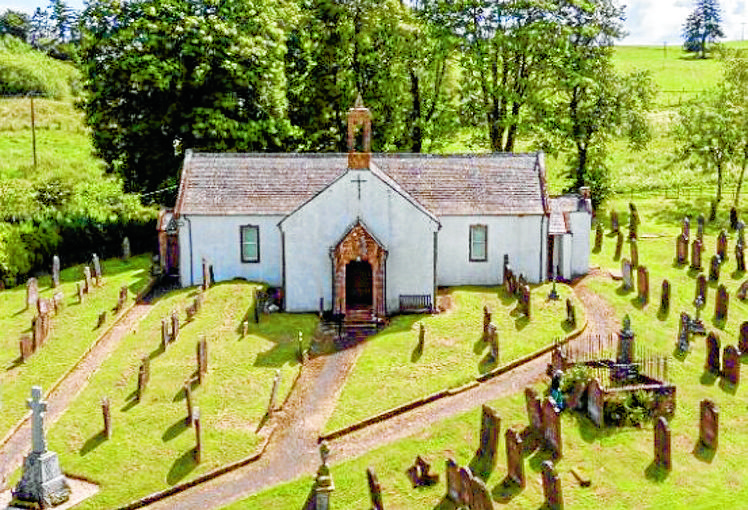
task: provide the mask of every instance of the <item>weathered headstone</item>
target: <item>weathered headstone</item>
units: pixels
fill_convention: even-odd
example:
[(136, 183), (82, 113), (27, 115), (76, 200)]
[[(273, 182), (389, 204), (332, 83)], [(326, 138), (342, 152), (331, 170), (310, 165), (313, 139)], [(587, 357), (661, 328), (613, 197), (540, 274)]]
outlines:
[(744, 245), (738, 243), (735, 247), (736, 268), (737, 272), (745, 272), (745, 260)]
[(647, 268), (643, 266), (639, 266), (637, 270), (637, 281), (638, 299), (643, 303), (647, 303), (649, 300), (649, 274)]
[(622, 251), (624, 238), (623, 233), (619, 231), (617, 235), (616, 245), (615, 250), (614, 256), (614, 260), (620, 260)]
[(130, 241), (128, 237), (125, 237), (122, 242), (122, 259), (126, 261), (131, 257), (131, 250)]
[(738, 351), (733, 345), (729, 345), (724, 348), (723, 357), (722, 374), (726, 381), (733, 386), (737, 386), (740, 381), (740, 360)]
[(742, 300), (743, 302), (746, 298), (747, 293), (748, 295), (748, 280), (747, 280), (743, 282), (739, 288), (737, 295), (738, 299)]
[(705, 222), (705, 218), (703, 214), (699, 214), (697, 218), (697, 240), (701, 243), (703, 243), (704, 228)]
[(555, 469), (553, 462), (548, 459), (541, 464), (542, 472), (542, 482), (545, 501), (545, 507), (549, 510), (563, 510), (563, 500), (560, 479)]
[(638, 228), (640, 221), (636, 207), (633, 203), (629, 203), (629, 239), (634, 240), (638, 238)]
[(724, 284), (720, 284), (717, 290), (717, 294), (715, 302), (715, 317), (717, 321), (727, 321), (728, 316), (729, 300), (729, 295), (727, 290)]
[(461, 483), (459, 466), (457, 464), (452, 458), (446, 458), (446, 478), (447, 490), (446, 497), (454, 503), (461, 503)]
[(598, 222), (596, 226), (596, 231), (594, 248), (593, 248), (595, 252), (599, 252), (601, 250), (603, 241), (604, 231), (602, 223)]
[(562, 457), (562, 442), (560, 417), (559, 413), (555, 408), (553, 404), (550, 400), (546, 400), (543, 405), (542, 411), (543, 427), (543, 436), (545, 447), (554, 459), (558, 459)]
[(680, 316), (679, 331), (678, 335), (677, 348), (679, 352), (685, 353), (690, 350), (690, 328), (691, 320), (689, 315), (685, 312), (681, 312)]
[(459, 474), (460, 472), (460, 497), (458, 505), (463, 505), (469, 508), (472, 504), (472, 485), (471, 481), (473, 477), (472, 472), (468, 469), (464, 467), (460, 467)]
[(93, 282), (91, 273), (91, 269), (88, 265), (83, 268), (84, 276), (84, 293), (88, 293), (92, 292), (93, 288)]
[(482, 459), (486, 459), (492, 465), (495, 460), (497, 451), (500, 429), (501, 419), (494, 409), (489, 406), (484, 404), (482, 407), (481, 430), (480, 435), (480, 446), (475, 455)]
[(136, 396), (136, 400), (139, 402), (141, 401), (148, 383), (150, 377), (149, 364), (149, 358), (146, 356), (144, 356), (139, 367)]
[(587, 388), (587, 382), (581, 379), (576, 381), (574, 385), (567, 401), (567, 407), (570, 409), (578, 409), (580, 406), (585, 393)]
[(490, 492), (483, 480), (477, 476), (473, 476), (471, 479), (471, 504), (469, 508), (472, 510), (493, 510), (494, 507)]
[(685, 264), (688, 259), (688, 241), (686, 237), (682, 234), (677, 237), (676, 242), (676, 260), (679, 265)]
[(281, 380), (281, 373), (279, 369), (277, 369), (274, 377), (273, 384), (267, 410), (268, 415), (272, 413), (275, 409), (277, 396)]
[(690, 218), (687, 216), (685, 216), (682, 221), (682, 226), (681, 235), (683, 235), (684, 236), (686, 241), (688, 242), (690, 237)]
[(198, 367), (197, 372), (198, 382), (202, 384), (204, 376), (207, 375), (208, 368), (207, 345), (207, 340), (204, 336), (200, 338), (197, 344), (197, 363)]
[(534, 434), (538, 434), (542, 433), (543, 424), (542, 419), (542, 409), (541, 402), (536, 391), (531, 387), (525, 387), (525, 397), (529, 426)]
[(19, 344), (20, 344), (20, 357), (22, 362), (28, 360), (33, 353), (33, 340), (31, 335), (25, 334), (21, 336)]
[(170, 342), (176, 342), (178, 338), (180, 329), (180, 324), (179, 313), (176, 309), (171, 312), (171, 323)]
[(739, 336), (738, 348), (741, 354), (748, 354), (748, 321), (746, 321), (741, 324)]
[(512, 428), (508, 428), (505, 433), (505, 440), (507, 464), (508, 465), (507, 478), (520, 487), (524, 488), (526, 483), (524, 469), (523, 448), (521, 434)]
[(185, 421), (185, 425), (188, 427), (192, 426), (194, 418), (194, 409), (192, 397), (191, 382), (189, 380), (184, 383), (183, 387), (183, 391), (185, 396), (186, 413)]
[(488, 329), (491, 322), (491, 313), (486, 305), (483, 309), (483, 341), (488, 341)]
[(661, 296), (660, 311), (664, 313), (668, 313), (670, 304), (670, 284), (667, 279), (663, 279), (662, 283), (661, 292)]
[(572, 327), (576, 327), (576, 317), (574, 305), (571, 298), (567, 298), (566, 303), (566, 322)]
[(52, 261), (52, 287), (55, 288), (60, 285), (60, 260), (58, 256), (54, 254)]
[(733, 205), (730, 210), (730, 226), (731, 230), (735, 230), (737, 229), (738, 221), (738, 215), (737, 210)]
[(654, 463), (656, 467), (669, 471), (670, 471), (672, 466), (671, 461), (671, 435), (668, 423), (664, 416), (660, 416), (655, 422), (654, 433)]
[(707, 282), (706, 278), (703, 274), (699, 274), (696, 280), (696, 285), (695, 300), (700, 299), (702, 304), (706, 304), (707, 300)]
[(36, 278), (32, 277), (28, 279), (26, 286), (26, 304), (27, 308), (36, 308), (39, 297), (38, 282)]
[(201, 426), (201, 414), (199, 408), (195, 407), (193, 411), (193, 427), (195, 431), (196, 445), (193, 453), (194, 455), (194, 459), (196, 464), (200, 463), (202, 459), (202, 449)]
[(727, 261), (727, 233), (723, 228), (718, 236), (717, 243), (717, 248), (716, 253), (719, 257), (721, 261)]
[(624, 258), (622, 261), (622, 267), (623, 287), (626, 291), (632, 289), (633, 285), (633, 281), (632, 266), (628, 259)]
[(521, 308), (520, 312), (524, 315), (529, 319), (531, 316), (531, 292), (528, 284), (524, 284), (520, 286), (520, 300)]
[(115, 307), (115, 313), (122, 311), (125, 307), (127, 301), (128, 295), (128, 288), (126, 285), (122, 285), (119, 291), (117, 303)]
[(77, 293), (79, 305), (83, 303), (84, 295), (84, 287), (80, 284), (82, 283), (77, 283)]
[(611, 230), (614, 234), (619, 232), (619, 220), (617, 212), (615, 210), (611, 210), (610, 214), (611, 226)]
[(97, 329), (101, 328), (106, 322), (107, 313), (108, 312), (104, 311), (99, 314), (97, 323), (96, 328)]
[(633, 269), (639, 267), (638, 246), (637, 241), (633, 238), (630, 242), (630, 247), (631, 265)]
[(707, 336), (705, 341), (706, 343), (706, 356), (705, 371), (718, 375), (720, 372), (720, 353), (721, 349), (720, 340), (714, 332), (710, 332)]
[(599, 382), (595, 377), (589, 383), (587, 387), (587, 415), (596, 426), (601, 427), (604, 422), (604, 395)]
[(111, 415), (110, 402), (107, 396), (101, 399), (101, 406), (103, 419), (104, 429), (104, 434), (107, 439), (110, 439), (112, 434), (111, 419)]
[(719, 280), (720, 274), (721, 260), (718, 255), (713, 255), (710, 261), (709, 280), (715, 282)]
[(63, 305), (64, 296), (63, 292), (59, 291), (61, 292), (57, 292), (53, 295), (53, 299), (52, 301), (55, 311), (56, 315), (62, 309)]
[(499, 360), (499, 345), (498, 330), (495, 325), (491, 324), (489, 326), (489, 334), (488, 339), (490, 351), (489, 350), (490, 361), (493, 363), (497, 363)]
[(371, 510), (383, 510), (383, 506), (381, 486), (375, 473), (371, 467), (368, 467), (366, 471), (371, 503)]
[(690, 269), (702, 270), (702, 255), (701, 257), (702, 249), (702, 242), (698, 239), (693, 241), (691, 248), (691, 262)]
[(422, 353), (425, 347), (425, 326), (422, 322), (420, 323), (419, 324), (419, 334), (418, 339), (417, 350)]
[(168, 346), (170, 342), (169, 327), (169, 319), (163, 318), (161, 320), (161, 345), (164, 352)]
[(102, 276), (102, 271), (100, 261), (98, 255), (94, 253), (92, 256), (93, 272), (93, 276), (96, 280), (98, 285)]
[(706, 448), (712, 450), (716, 450), (718, 446), (719, 432), (719, 408), (712, 400), (705, 399), (700, 402), (700, 430), (699, 439), (701, 444)]
[(414, 488), (422, 486), (430, 486), (438, 483), (439, 478), (438, 474), (432, 474), (430, 464), (419, 455), (416, 458), (414, 463), (406, 472)]
[(211, 283), (210, 278), (209, 266), (207, 260), (203, 258), (202, 261), (202, 290), (207, 291), (210, 287)]

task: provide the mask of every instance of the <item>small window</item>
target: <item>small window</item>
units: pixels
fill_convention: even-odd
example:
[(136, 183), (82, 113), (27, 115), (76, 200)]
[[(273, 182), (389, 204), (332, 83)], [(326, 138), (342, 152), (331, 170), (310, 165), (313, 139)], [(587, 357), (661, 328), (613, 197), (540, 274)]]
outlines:
[(259, 262), (260, 258), (259, 253), (259, 226), (247, 225), (241, 227), (240, 231), (241, 233), (241, 258), (242, 262)]
[(487, 225), (470, 225), (470, 244), (469, 248), (470, 252), (470, 261), (487, 261)]

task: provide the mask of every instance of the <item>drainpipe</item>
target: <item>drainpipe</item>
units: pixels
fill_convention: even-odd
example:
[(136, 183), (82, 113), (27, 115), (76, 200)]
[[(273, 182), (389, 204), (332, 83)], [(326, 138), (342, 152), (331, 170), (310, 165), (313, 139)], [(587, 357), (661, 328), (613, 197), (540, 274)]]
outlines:
[[(544, 235), (544, 231), (543, 228), (545, 220), (545, 215), (541, 215), (540, 230), (540, 258), (539, 262), (540, 276), (539, 283), (542, 283), (546, 281), (546, 276), (544, 276), (543, 254), (548, 252), (547, 245), (547, 235)], [(545, 249), (542, 248), (545, 246)]]

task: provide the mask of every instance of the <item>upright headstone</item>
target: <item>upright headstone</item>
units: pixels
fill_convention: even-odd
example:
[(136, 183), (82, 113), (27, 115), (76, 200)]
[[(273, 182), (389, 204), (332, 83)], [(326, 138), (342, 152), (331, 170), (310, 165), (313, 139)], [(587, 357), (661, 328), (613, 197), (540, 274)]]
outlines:
[(526, 483), (525, 479), (522, 441), (520, 433), (512, 428), (508, 428), (505, 433), (506, 458), (508, 467), (507, 478), (520, 487), (524, 488)]
[(706, 277), (701, 273), (696, 280), (696, 287), (695, 300), (701, 299), (702, 305), (707, 303), (707, 282)]
[(102, 277), (102, 271), (100, 261), (98, 255), (94, 253), (92, 256), (93, 272), (93, 276), (96, 280), (97, 284), (99, 284)]
[(660, 310), (664, 313), (669, 313), (670, 297), (670, 284), (667, 279), (663, 279), (662, 284), (661, 293), (661, 297)]
[(31, 426), (32, 450), (24, 459), (21, 479), (12, 492), (13, 498), (9, 508), (48, 508), (62, 504), (68, 500), (71, 492), (67, 479), (62, 473), (56, 453), (48, 450), (44, 434), (44, 416), (47, 410), (47, 402), (42, 399), (42, 391), (40, 387), (34, 386), (31, 391), (31, 398), (27, 400), (27, 406), (31, 411)]
[(107, 439), (111, 438), (112, 431), (111, 422), (111, 415), (110, 402), (107, 396), (101, 399), (101, 406), (103, 418), (104, 428), (104, 434)]
[(446, 478), (447, 490), (446, 497), (454, 503), (461, 503), (461, 483), (459, 467), (455, 461), (451, 458), (446, 458)]
[(709, 280), (715, 282), (719, 280), (720, 274), (721, 260), (718, 255), (712, 256), (710, 261)]
[(632, 266), (628, 259), (624, 258), (622, 261), (622, 270), (623, 286), (625, 290), (629, 290), (633, 288), (633, 283)]
[(131, 252), (130, 241), (128, 237), (124, 237), (123, 241), (122, 242), (122, 259), (126, 261), (131, 257)]
[(590, 380), (587, 389), (587, 415), (596, 426), (601, 427), (604, 422), (604, 397), (602, 389), (599, 382), (596, 378)]
[(654, 464), (659, 468), (670, 471), (672, 466), (671, 461), (671, 435), (668, 423), (664, 416), (660, 416), (655, 422), (654, 433)]
[(488, 460), (491, 464), (495, 461), (498, 445), (500, 430), (501, 419), (494, 409), (489, 406), (484, 404), (482, 407), (480, 446), (476, 454), (480, 458)]
[(484, 481), (477, 476), (472, 476), (470, 480), (471, 484), (471, 504), (469, 508), (472, 510), (493, 510), (494, 508), (490, 492)]
[(637, 270), (637, 279), (638, 299), (643, 303), (647, 303), (649, 300), (649, 274), (647, 268), (643, 266), (639, 266)]
[(618, 260), (622, 257), (621, 256), (623, 245), (624, 238), (623, 233), (619, 231), (617, 235), (616, 245), (615, 250), (614, 256), (614, 260)]
[(20, 353), (21, 361), (24, 362), (28, 360), (33, 353), (34, 347), (32, 336), (27, 334), (21, 336), (19, 344), (20, 348)]
[(599, 252), (601, 250), (603, 241), (604, 231), (602, 224), (599, 221), (596, 226), (596, 231), (594, 249), (595, 252)]
[(527, 386), (525, 390), (526, 411), (527, 410), (529, 426), (534, 434), (541, 434), (543, 426), (542, 417), (542, 409), (541, 402), (536, 391), (531, 387)]
[(745, 260), (744, 245), (739, 243), (735, 247), (736, 268), (737, 272), (745, 272)]
[(549, 510), (563, 510), (563, 500), (560, 479), (555, 469), (553, 462), (548, 459), (541, 464), (542, 472), (542, 482), (545, 501), (545, 507)]
[(690, 235), (690, 218), (687, 216), (685, 216), (682, 221), (682, 226), (681, 235), (685, 236), (686, 241), (689, 241)]
[(165, 351), (170, 341), (169, 328), (169, 319), (163, 318), (161, 320), (161, 341), (162, 349)]
[(529, 319), (531, 316), (531, 292), (528, 284), (523, 284), (520, 288), (521, 295), (520, 300), (522, 304), (522, 313)]
[(736, 230), (738, 225), (738, 215), (737, 210), (733, 205), (730, 210), (730, 226), (731, 230)]
[(498, 330), (495, 325), (491, 324), (490, 323), (489, 328), (488, 339), (490, 351), (489, 350), (490, 359), (492, 363), (497, 363), (499, 360), (499, 345)]
[(721, 261), (727, 260), (727, 233), (723, 228), (718, 236), (717, 243), (717, 248), (716, 252), (717, 256), (719, 256)]
[(58, 256), (54, 254), (52, 261), (52, 287), (55, 288), (60, 285), (60, 260)]
[(488, 328), (491, 323), (491, 313), (486, 305), (483, 309), (483, 341), (488, 341)]
[(211, 283), (210, 278), (209, 266), (207, 260), (203, 258), (202, 261), (202, 290), (206, 290), (210, 288)]
[(712, 400), (705, 399), (700, 402), (700, 431), (699, 438), (701, 444), (706, 448), (712, 450), (716, 450), (718, 446), (719, 432), (719, 408)]
[(703, 244), (704, 227), (705, 223), (705, 218), (703, 214), (699, 214), (697, 218), (697, 240), (701, 243)]
[(88, 266), (83, 267), (84, 275), (84, 293), (88, 293), (92, 292), (93, 288), (93, 281), (91, 272), (91, 268)]
[(371, 467), (368, 467), (366, 471), (371, 503), (371, 510), (383, 510), (383, 506), (381, 486), (375, 473)]
[(691, 248), (691, 262), (690, 269), (702, 270), (702, 259), (701, 255), (702, 251), (702, 242), (698, 239), (693, 241)]
[(543, 405), (542, 411), (543, 425), (543, 436), (546, 449), (550, 452), (552, 458), (557, 459), (562, 458), (562, 442), (560, 418), (559, 413), (554, 406), (551, 400), (546, 400)]
[(425, 326), (421, 321), (419, 324), (419, 332), (417, 349), (421, 352), (424, 350), (425, 346)]
[(720, 354), (721, 348), (720, 341), (714, 332), (710, 332), (706, 338), (706, 356), (705, 371), (709, 372), (716, 375), (720, 374)]
[(26, 304), (27, 308), (36, 308), (39, 297), (38, 282), (36, 278), (32, 277), (28, 279), (26, 286)]
[(613, 210), (611, 210), (610, 214), (611, 226), (611, 230), (614, 234), (619, 232), (619, 220), (618, 216), (617, 211)]
[(572, 327), (576, 327), (576, 317), (574, 305), (571, 298), (566, 298), (566, 322)]
[(197, 360), (198, 369), (197, 371), (198, 381), (201, 385), (206, 374), (208, 370), (207, 345), (207, 340), (203, 335), (198, 342), (196, 347), (197, 353)]
[(192, 426), (194, 418), (194, 410), (192, 398), (191, 385), (189, 381), (184, 384), (183, 389), (185, 396), (186, 411), (187, 413), (185, 420), (185, 426)]
[(741, 354), (748, 354), (748, 321), (746, 321), (741, 324), (739, 336), (738, 348)]
[(685, 264), (688, 259), (688, 241), (686, 237), (682, 234), (676, 238), (676, 260), (679, 265)]
[(136, 396), (137, 401), (140, 402), (141, 401), (148, 383), (150, 375), (149, 370), (149, 358), (146, 356), (144, 356), (139, 367)]
[(691, 320), (689, 315), (685, 312), (681, 312), (680, 316), (679, 331), (678, 335), (677, 348), (679, 352), (685, 353), (690, 350), (690, 328)]
[(77, 289), (78, 303), (81, 304), (83, 303), (84, 295), (84, 288), (79, 281), (76, 285)]
[(738, 385), (740, 381), (740, 360), (738, 352), (734, 345), (729, 345), (724, 348), (722, 372), (723, 376), (728, 383), (734, 386)]
[(630, 213), (629, 218), (629, 239), (634, 240), (638, 238), (638, 228), (640, 221), (636, 207), (633, 203), (629, 203), (629, 209)]
[(176, 342), (178, 338), (180, 329), (180, 324), (179, 313), (176, 309), (171, 312), (171, 327), (170, 342)]
[(630, 242), (630, 250), (631, 262), (632, 268), (639, 268), (638, 251), (638, 245), (636, 239), (632, 239)]
[(717, 294), (715, 304), (715, 317), (717, 321), (727, 321), (728, 316), (729, 300), (729, 295), (727, 290), (724, 284), (720, 284), (717, 290)]
[(460, 501), (458, 505), (463, 505), (469, 508), (472, 506), (472, 484), (471, 482), (473, 477), (472, 472), (468, 469), (464, 467), (460, 467), (459, 474), (460, 472)]
[(193, 411), (193, 425), (195, 432), (196, 443), (194, 451), (194, 459), (196, 464), (200, 464), (202, 459), (201, 420), (201, 414), (199, 408), (195, 407)]

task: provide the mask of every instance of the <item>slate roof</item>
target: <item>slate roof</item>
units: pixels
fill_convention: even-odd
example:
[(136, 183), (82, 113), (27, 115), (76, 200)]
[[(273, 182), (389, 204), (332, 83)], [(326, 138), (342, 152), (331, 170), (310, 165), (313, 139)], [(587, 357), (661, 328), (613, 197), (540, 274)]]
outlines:
[[(417, 206), (436, 215), (502, 215), (543, 214), (549, 210), (545, 186), (543, 154), (493, 154), (448, 156), (417, 154), (371, 154), (372, 171)], [(195, 153), (188, 151), (184, 161), (176, 211), (177, 215), (287, 215), (312, 198), (348, 170), (346, 154), (311, 154)]]
[(581, 196), (576, 194), (569, 194), (550, 198), (550, 208), (549, 235), (555, 235), (569, 233), (570, 229), (568, 214), (579, 210), (580, 206), (586, 207), (586, 204), (580, 204)]

